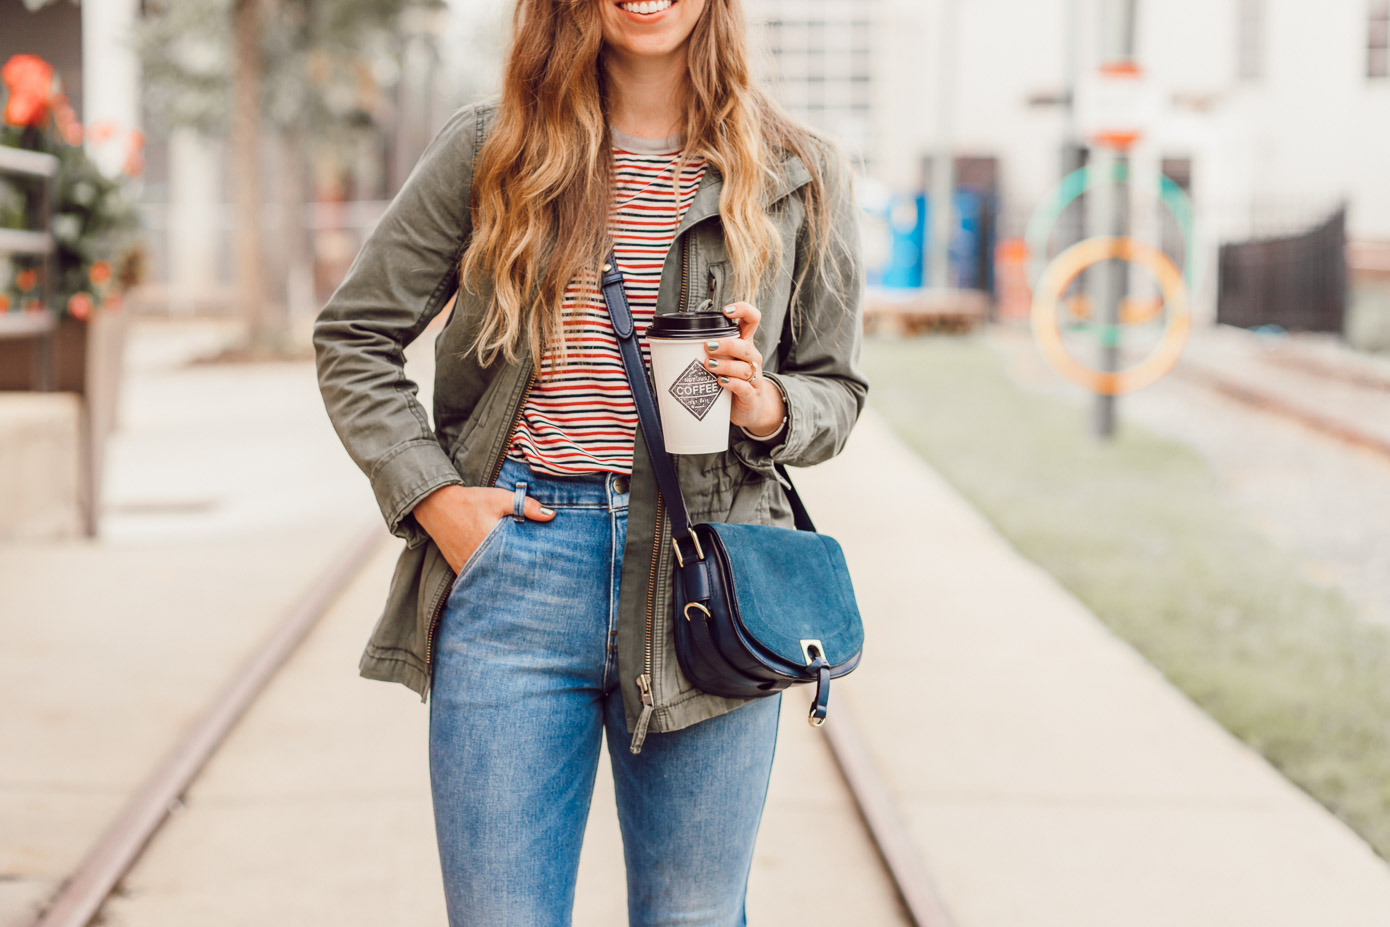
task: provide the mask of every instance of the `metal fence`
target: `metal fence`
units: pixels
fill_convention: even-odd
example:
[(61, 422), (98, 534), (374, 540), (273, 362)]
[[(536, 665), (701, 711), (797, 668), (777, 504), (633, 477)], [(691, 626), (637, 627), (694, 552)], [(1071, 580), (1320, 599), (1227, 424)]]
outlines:
[(1220, 248), (1216, 321), (1236, 326), (1277, 325), (1289, 330), (1342, 333), (1347, 304), (1346, 208), (1344, 203), (1328, 218), (1306, 231), (1281, 237), (1223, 244)]

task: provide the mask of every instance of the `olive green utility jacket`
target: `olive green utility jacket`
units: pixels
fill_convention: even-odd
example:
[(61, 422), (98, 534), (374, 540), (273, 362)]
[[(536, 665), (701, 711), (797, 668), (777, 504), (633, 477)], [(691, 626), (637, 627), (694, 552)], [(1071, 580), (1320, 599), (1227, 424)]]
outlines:
[[(500, 103), (492, 99), (460, 107), (433, 138), (313, 324), (318, 383), (332, 424), (353, 460), (366, 473), (390, 532), (405, 540), (385, 602), (359, 663), (361, 676), (402, 683), (428, 699), (436, 624), (456, 577), (438, 547), (409, 513), (422, 498), (443, 485), (493, 486), (533, 381), (528, 352), (514, 365), (499, 359), (485, 368), (467, 350), (470, 335), (488, 310), (488, 287), (458, 288), (458, 263), (472, 229), (469, 201), (473, 162)], [(808, 254), (800, 189), (811, 179), (804, 162), (790, 155), (780, 163), (781, 186), (768, 203), (793, 198), (768, 212), (780, 232), (785, 259), (766, 273), (756, 294), (729, 293), (730, 266), (718, 218), (722, 174), (709, 164), (665, 259), (656, 306), (657, 313), (688, 312), (745, 298), (763, 312), (754, 340), (764, 359), (765, 374), (783, 387), (789, 406), (787, 429), (773, 446), (732, 427), (729, 451), (676, 456), (678, 477), (692, 521), (793, 525), (792, 513), (773, 461), (800, 467), (826, 460), (841, 451), (866, 399), (868, 383), (858, 368), (863, 290), (862, 249), (850, 170), (837, 159), (825, 157), (829, 209), (843, 241), (833, 252), (833, 291), (804, 287), (795, 342), (787, 323), (793, 274)], [(656, 488), (644, 442), (636, 440), (618, 614), (619, 670), (631, 750), (638, 752), (646, 733), (676, 730), (736, 708), (746, 700), (714, 696), (694, 688), (678, 666), (673, 643), (673, 561), (669, 519)], [(433, 427), (404, 368), (404, 350), (457, 293), (458, 299), (437, 340)]]

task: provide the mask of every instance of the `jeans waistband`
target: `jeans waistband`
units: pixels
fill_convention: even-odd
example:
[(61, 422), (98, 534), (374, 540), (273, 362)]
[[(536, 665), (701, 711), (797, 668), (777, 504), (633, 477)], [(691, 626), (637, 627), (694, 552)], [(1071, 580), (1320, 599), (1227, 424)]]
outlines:
[(537, 498), (544, 506), (572, 508), (627, 508), (629, 496), (629, 475), (610, 472), (593, 472), (564, 476), (532, 470), (525, 462), (507, 456), (504, 461), (495, 486), (513, 491), (517, 481), (526, 481), (526, 495)]

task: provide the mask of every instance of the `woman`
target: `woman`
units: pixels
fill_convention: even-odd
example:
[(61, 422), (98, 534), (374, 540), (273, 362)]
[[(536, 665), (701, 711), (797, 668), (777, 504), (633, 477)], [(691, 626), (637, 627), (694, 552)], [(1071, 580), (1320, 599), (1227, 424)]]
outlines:
[[(566, 925), (603, 732), (607, 732), (625, 851), (631, 924), (743, 925), (745, 889), (774, 750), (780, 698), (728, 699), (696, 690), (680, 671), (671, 642), (671, 538), (596, 277), (611, 241), (640, 335), (656, 312), (724, 311), (740, 335), (707, 343), (706, 366), (732, 394), (729, 451), (676, 457), (680, 483), (693, 520), (792, 525), (791, 512), (773, 463), (805, 466), (838, 454), (862, 408), (868, 385), (858, 369), (862, 265), (850, 169), (832, 144), (787, 118), (749, 78), (741, 0), (519, 0), (500, 100), (465, 106), (436, 135), (314, 324), (320, 386), (335, 429), (369, 479), (390, 530), (407, 542), (360, 666), (362, 676), (404, 683), (430, 702), (429, 753), (436, 825), (451, 925)], [(433, 429), (403, 368), (402, 350), (458, 294), (437, 344)]]

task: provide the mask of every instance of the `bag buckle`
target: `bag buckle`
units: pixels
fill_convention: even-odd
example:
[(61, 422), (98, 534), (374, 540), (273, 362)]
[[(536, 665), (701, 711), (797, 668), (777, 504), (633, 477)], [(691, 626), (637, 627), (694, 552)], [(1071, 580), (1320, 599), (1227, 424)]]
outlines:
[[(824, 659), (824, 647), (819, 639), (801, 639), (800, 644), (806, 664), (810, 665), (814, 663), (816, 659)], [(813, 656), (810, 651), (811, 646), (815, 648), (816, 656)]]
[[(694, 545), (698, 560), (704, 560), (704, 555), (701, 546), (695, 533), (692, 531), (688, 534)], [(675, 555), (679, 566), (684, 567), (685, 562), (678, 545), (677, 539), (674, 535), (671, 540)]]

